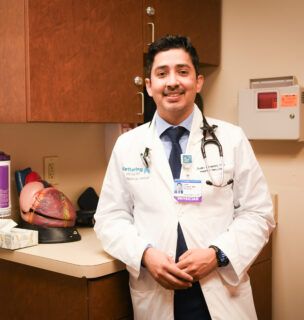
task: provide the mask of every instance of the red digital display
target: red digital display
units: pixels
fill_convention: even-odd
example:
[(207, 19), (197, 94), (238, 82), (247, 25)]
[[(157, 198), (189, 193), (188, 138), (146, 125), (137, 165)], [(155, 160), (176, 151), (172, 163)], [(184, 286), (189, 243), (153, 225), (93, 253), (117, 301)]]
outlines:
[(257, 98), (258, 102), (257, 105), (258, 109), (276, 109), (277, 107), (277, 92), (261, 92), (257, 94)]

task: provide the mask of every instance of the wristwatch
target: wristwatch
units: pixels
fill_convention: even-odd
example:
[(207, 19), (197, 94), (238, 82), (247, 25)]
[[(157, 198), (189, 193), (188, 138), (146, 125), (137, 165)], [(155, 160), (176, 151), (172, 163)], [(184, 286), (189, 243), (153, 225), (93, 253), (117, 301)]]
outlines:
[(217, 247), (213, 245), (209, 246), (209, 248), (211, 248), (215, 250), (216, 256), (218, 267), (223, 267), (228, 265), (229, 264), (229, 260), (227, 256), (224, 253), (224, 252)]

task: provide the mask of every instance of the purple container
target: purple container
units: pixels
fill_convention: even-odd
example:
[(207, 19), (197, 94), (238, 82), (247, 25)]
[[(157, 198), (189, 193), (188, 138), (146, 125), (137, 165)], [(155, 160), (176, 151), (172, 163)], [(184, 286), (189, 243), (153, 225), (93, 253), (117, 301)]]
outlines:
[(10, 156), (1, 151), (0, 152), (0, 217), (6, 216), (10, 215), (11, 211), (10, 190)]

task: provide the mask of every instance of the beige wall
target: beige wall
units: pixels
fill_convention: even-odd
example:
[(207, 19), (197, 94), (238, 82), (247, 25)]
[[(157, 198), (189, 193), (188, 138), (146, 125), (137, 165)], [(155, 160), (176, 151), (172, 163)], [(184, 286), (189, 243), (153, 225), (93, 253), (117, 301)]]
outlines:
[[(304, 0), (257, 0), (253, 1), (243, 0), (223, 0), (222, 21), (222, 57), (221, 66), (215, 71), (210, 69), (205, 71), (208, 75), (205, 83), (204, 94), (207, 115), (237, 123), (237, 97), (238, 89), (248, 88), (249, 78), (254, 78), (293, 75), (297, 77), (299, 84), (304, 85), (304, 43), (303, 39), (304, 21), (303, 15), (304, 9)], [(304, 265), (304, 244), (304, 143), (298, 142), (276, 141), (256, 141), (252, 144), (268, 181), (272, 193), (278, 193), (279, 223), (274, 235), (273, 268), (273, 320), (304, 319), (303, 301), (304, 279), (303, 273)]]
[(77, 208), (76, 202), (80, 194), (89, 186), (93, 187), (99, 195), (101, 184), (105, 169), (104, 125), (98, 124), (47, 124), (0, 124), (0, 149), (11, 155), (12, 186), (11, 190), (12, 196), (13, 216), (18, 219), (18, 199), (14, 179), (14, 171), (30, 167), (42, 176), (43, 174), (43, 156), (58, 156), (58, 183), (57, 188), (62, 191), (70, 198)]

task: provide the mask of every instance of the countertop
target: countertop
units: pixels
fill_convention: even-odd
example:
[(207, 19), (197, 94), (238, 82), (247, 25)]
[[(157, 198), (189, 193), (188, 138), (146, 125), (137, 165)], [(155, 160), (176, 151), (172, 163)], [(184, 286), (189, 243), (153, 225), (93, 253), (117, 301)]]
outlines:
[[(85, 228), (77, 227), (82, 239), (79, 241), (67, 243), (55, 244), (40, 244), (36, 246), (16, 250), (0, 249), (0, 259), (6, 260), (31, 266), (80, 278), (96, 278), (108, 275), (126, 269), (123, 263), (104, 252), (101, 242), (97, 238), (93, 228)], [(274, 210), (275, 221), (277, 222), (278, 218), (277, 213), (277, 195), (272, 195)]]
[(77, 229), (81, 235), (81, 240), (74, 242), (55, 244), (40, 244), (36, 246), (24, 248), (16, 250), (0, 249), (0, 259), (2, 259), (35, 267), (68, 275), (80, 278), (84, 277), (89, 278), (96, 278), (108, 275), (121, 270), (125, 269), (125, 265), (111, 256), (104, 252), (101, 243), (97, 238), (93, 228), (82, 228), (78, 227)]

